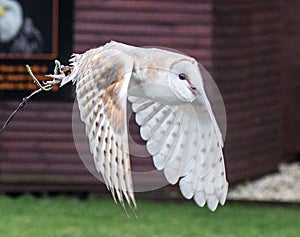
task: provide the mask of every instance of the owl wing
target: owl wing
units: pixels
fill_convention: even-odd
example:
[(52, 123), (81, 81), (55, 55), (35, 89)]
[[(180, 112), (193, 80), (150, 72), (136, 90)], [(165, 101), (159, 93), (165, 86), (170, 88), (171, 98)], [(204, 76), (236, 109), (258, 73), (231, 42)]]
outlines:
[(170, 106), (160, 104), (151, 100), (132, 96), (128, 96), (132, 104), (133, 111), (136, 112), (136, 121), (141, 127), (140, 132), (143, 139), (147, 141), (147, 149), (152, 156), (156, 168), (164, 171), (165, 176), (169, 183), (174, 184), (180, 179), (180, 189), (185, 198), (190, 199), (194, 197), (195, 202), (200, 206), (207, 204), (210, 209), (214, 211), (219, 203), (224, 205), (227, 194), (228, 185), (225, 175), (225, 169), (222, 149), (223, 143), (221, 134), (207, 99), (200, 96), (199, 95), (193, 103), (187, 103), (182, 105)]
[(124, 208), (124, 195), (129, 205), (136, 206), (133, 191), (128, 148), (128, 140), (126, 118), (127, 90), (133, 67), (133, 59), (129, 56), (117, 50), (105, 50), (101, 48), (88, 51), (82, 55), (74, 55), (73, 64), (76, 69), (68, 80), (76, 81), (76, 93), (81, 119), (85, 124), (86, 133), (88, 138), (91, 152), (93, 156), (97, 171), (101, 173), (108, 188), (116, 201), (116, 196)]

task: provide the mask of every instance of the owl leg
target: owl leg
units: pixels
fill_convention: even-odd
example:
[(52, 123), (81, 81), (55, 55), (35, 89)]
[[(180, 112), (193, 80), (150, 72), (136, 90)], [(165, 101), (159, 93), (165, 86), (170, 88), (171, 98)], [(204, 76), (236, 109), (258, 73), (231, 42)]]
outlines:
[(46, 75), (46, 77), (48, 77), (54, 80), (48, 81), (44, 81), (43, 84), (45, 86), (50, 86), (48, 87), (52, 86), (51, 87), (55, 85), (60, 84), (60, 83), (65, 76), (65, 75), (66, 74), (62, 73), (58, 75)]
[(46, 75), (48, 77), (53, 79), (54, 80), (50, 81), (43, 82), (44, 86), (54, 87), (52, 86), (59, 84), (60, 84), (64, 77), (68, 76), (71, 73), (72, 67), (68, 66), (61, 65), (60, 61), (56, 60), (55, 59), (55, 63), (54, 74)]

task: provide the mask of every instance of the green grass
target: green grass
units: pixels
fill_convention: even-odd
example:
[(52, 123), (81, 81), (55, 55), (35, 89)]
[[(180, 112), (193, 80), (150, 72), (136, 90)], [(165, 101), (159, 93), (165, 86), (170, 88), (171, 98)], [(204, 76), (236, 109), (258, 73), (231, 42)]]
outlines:
[(120, 206), (115, 204), (111, 199), (95, 199), (83, 201), (79, 201), (65, 197), (47, 198), (35, 198), (31, 196), (22, 196), (18, 198), (11, 198), (4, 196), (0, 196), (0, 235), (7, 237), (53, 237), (57, 236), (64, 237), (68, 236), (77, 237), (103, 236), (107, 237), (160, 236), (181, 237), (185, 236), (218, 237), (255, 237), (259, 236), (276, 237), (298, 237), (300, 232), (300, 210), (299, 206), (280, 207), (276, 206), (240, 205), (227, 203), (224, 207), (218, 208), (216, 212), (212, 213), (206, 208), (199, 208), (192, 202), (178, 204), (170, 203), (158, 203), (138, 200), (138, 218), (126, 217)]

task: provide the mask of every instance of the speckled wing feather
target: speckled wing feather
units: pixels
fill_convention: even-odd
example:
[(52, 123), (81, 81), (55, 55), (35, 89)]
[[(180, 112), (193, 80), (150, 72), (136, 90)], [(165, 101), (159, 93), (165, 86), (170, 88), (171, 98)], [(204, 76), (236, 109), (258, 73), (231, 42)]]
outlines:
[(200, 96), (192, 103), (188, 103), (180, 105), (167, 106), (147, 99), (132, 96), (128, 97), (132, 104), (133, 111), (136, 112), (136, 121), (141, 127), (140, 133), (143, 139), (147, 141), (147, 149), (153, 157), (154, 164), (158, 170), (163, 170), (166, 178), (171, 184), (176, 184), (180, 178), (180, 188), (183, 195), (188, 199), (194, 198), (195, 202), (200, 206), (207, 204), (210, 209), (214, 211), (219, 203), (223, 206), (226, 198), (228, 185), (226, 179), (224, 162), (222, 150), (223, 143), (220, 131), (211, 110), (210, 105)]
[(85, 123), (86, 133), (88, 137), (91, 152), (93, 156), (97, 170), (101, 173), (108, 188), (116, 201), (116, 197), (124, 207), (124, 196), (130, 205), (136, 206), (133, 191), (131, 174), (130, 169), (130, 161), (128, 151), (128, 143), (126, 117), (127, 94), (128, 84), (131, 76), (133, 65), (133, 61), (131, 57), (120, 51), (101, 47), (102, 48), (92, 49), (81, 55), (75, 55), (71, 61), (74, 69), (70, 77), (65, 83), (72, 80), (76, 83), (76, 94), (80, 112), (81, 119)]

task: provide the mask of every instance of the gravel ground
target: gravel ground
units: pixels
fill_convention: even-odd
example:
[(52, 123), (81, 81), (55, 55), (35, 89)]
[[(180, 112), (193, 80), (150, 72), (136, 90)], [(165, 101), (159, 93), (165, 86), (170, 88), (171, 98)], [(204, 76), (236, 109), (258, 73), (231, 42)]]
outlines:
[(293, 163), (284, 163), (279, 165), (279, 172), (267, 175), (257, 180), (241, 184), (238, 185), (229, 190), (228, 197), (229, 200), (244, 200), (267, 201), (274, 201), (287, 202), (300, 203), (300, 162), (295, 162)]

